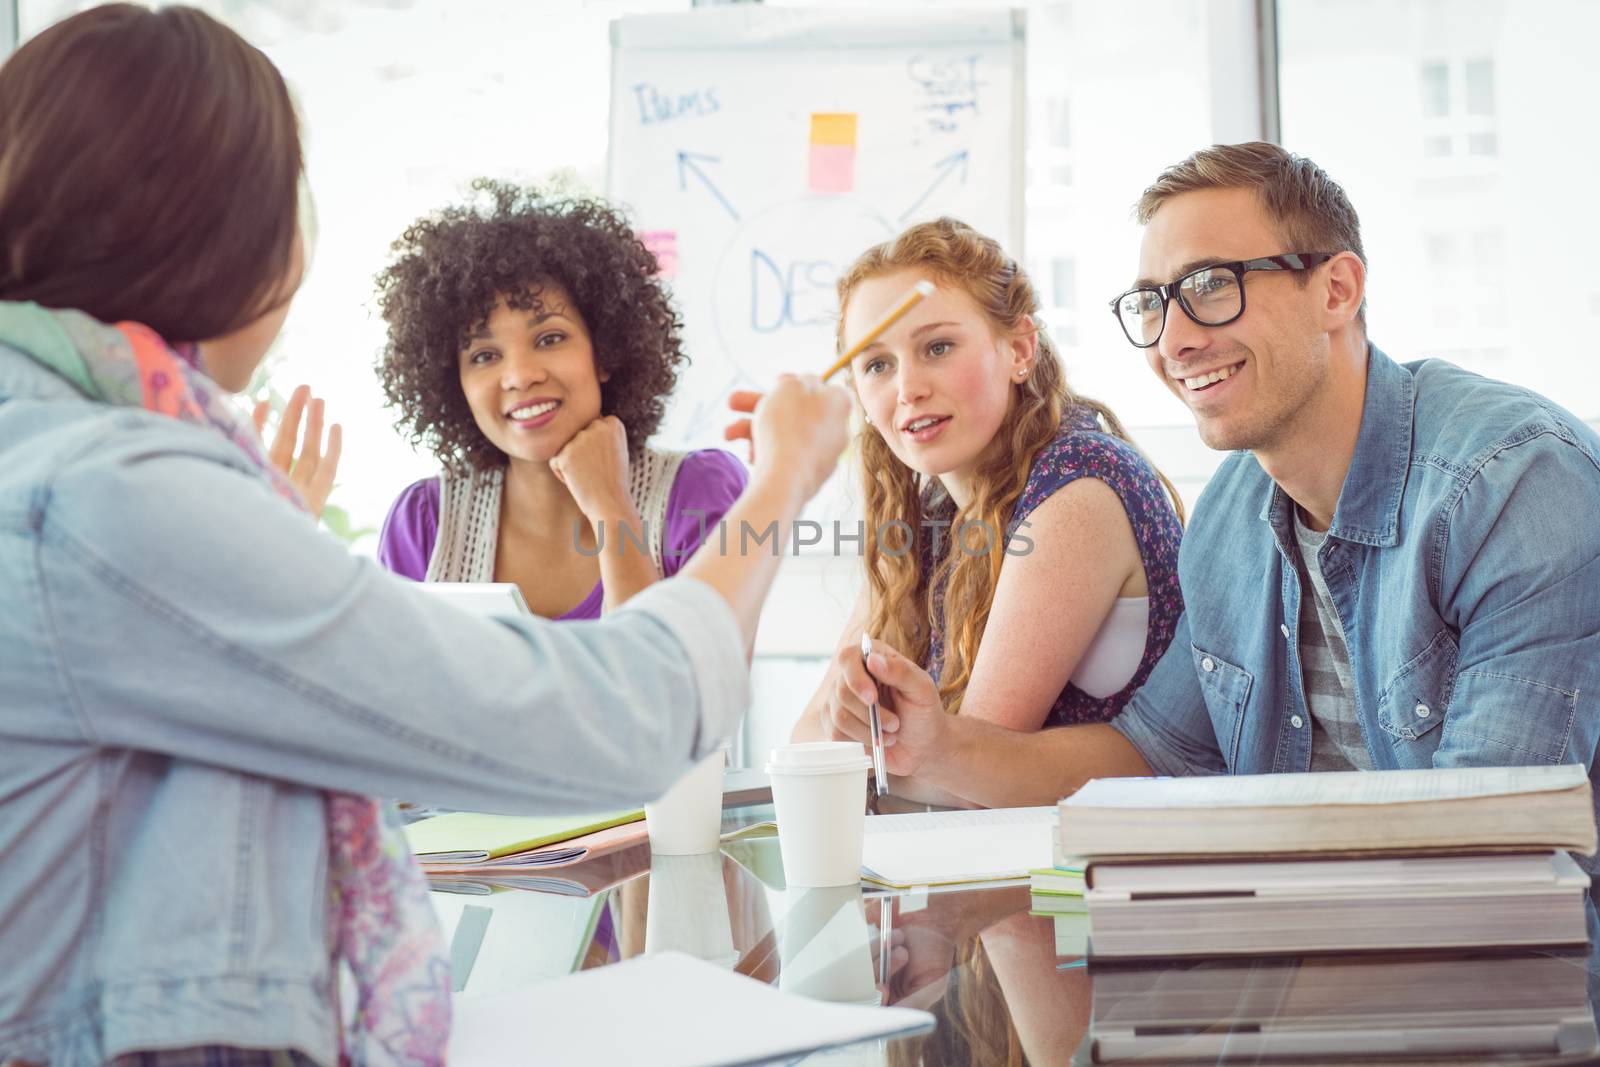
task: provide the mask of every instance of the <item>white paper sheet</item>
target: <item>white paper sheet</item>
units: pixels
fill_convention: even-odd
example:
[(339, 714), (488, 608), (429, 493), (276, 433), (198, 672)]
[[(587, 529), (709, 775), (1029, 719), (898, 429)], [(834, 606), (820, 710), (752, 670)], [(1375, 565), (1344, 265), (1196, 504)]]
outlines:
[(769, 985), (676, 952), (664, 952), (512, 991), (456, 998), (448, 1061), (455, 1067), (488, 1067), (492, 1065), (543, 1065), (650, 1064), (654, 1067), (730, 1067), (791, 1058), (814, 1050), (930, 1030), (935, 1020), (928, 1013), (911, 1009), (830, 1004), (784, 993)]

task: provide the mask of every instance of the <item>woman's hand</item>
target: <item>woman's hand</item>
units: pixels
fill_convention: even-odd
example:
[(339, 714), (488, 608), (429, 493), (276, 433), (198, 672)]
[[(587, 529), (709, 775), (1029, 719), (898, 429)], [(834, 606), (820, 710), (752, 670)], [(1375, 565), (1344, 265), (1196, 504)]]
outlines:
[(751, 418), (736, 421), (725, 430), (726, 439), (747, 438), (752, 442), (752, 482), (780, 482), (790, 484), (804, 501), (813, 497), (834, 470), (847, 441), (851, 400), (842, 388), (824, 385), (815, 375), (783, 375), (769, 393), (737, 392), (728, 401), (735, 411), (751, 413)]
[[(335, 423), (328, 427), (325, 445), (323, 439), (324, 399), (312, 397), (309, 385), (300, 385), (294, 390), (286, 404), (267, 454), (270, 462), (284, 473), (300, 494), (311, 514), (320, 518), (332, 488), (341, 453), (342, 435), (341, 425)], [(266, 421), (270, 413), (270, 403), (264, 400), (255, 405), (252, 416), (258, 434), (264, 437)], [(301, 416), (307, 417), (304, 438), (300, 439)]]
[(885, 642), (876, 640), (864, 666), (858, 645), (839, 649), (829, 670), (835, 675), (831, 693), (820, 711), (824, 733), (831, 740), (856, 740), (871, 748), (869, 703), (878, 702), (880, 723), (884, 736), (886, 770), (893, 776), (910, 777), (942, 750), (948, 719), (935, 683), (928, 673)]
[(621, 420), (614, 416), (604, 416), (594, 420), (577, 433), (549, 463), (551, 469), (572, 494), (580, 509), (593, 526), (603, 522), (637, 521), (636, 509), (629, 494), (629, 454), (626, 430)]

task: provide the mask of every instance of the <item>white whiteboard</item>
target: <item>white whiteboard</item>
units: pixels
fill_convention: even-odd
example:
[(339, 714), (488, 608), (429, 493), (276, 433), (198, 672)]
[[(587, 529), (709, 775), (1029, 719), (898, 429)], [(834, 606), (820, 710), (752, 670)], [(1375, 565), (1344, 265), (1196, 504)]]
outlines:
[(613, 22), (608, 195), (631, 210), (637, 228), (658, 255), (685, 323), (685, 347), (691, 359), (658, 437), (663, 444), (703, 446), (719, 442), (731, 389), (765, 387), (779, 371), (821, 372), (833, 361), (837, 276), (859, 253), (919, 220), (950, 214), (999, 239), (1021, 259), (1024, 21), (1020, 10), (884, 12), (731, 5), (678, 14), (629, 17)]

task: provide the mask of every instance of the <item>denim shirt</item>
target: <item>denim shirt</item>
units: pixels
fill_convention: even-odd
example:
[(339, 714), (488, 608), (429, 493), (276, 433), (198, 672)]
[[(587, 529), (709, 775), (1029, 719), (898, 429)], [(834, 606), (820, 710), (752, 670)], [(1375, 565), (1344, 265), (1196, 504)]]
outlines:
[(335, 1062), (324, 790), (408, 797), (458, 808), (517, 813), (606, 810), (651, 800), (733, 731), (749, 700), (743, 641), (729, 606), (705, 584), (681, 578), (651, 587), (604, 621), (555, 624), (536, 619), (486, 620), (463, 612), (349, 552), (280, 499), (234, 445), (213, 432), (138, 410), (97, 405), (17, 352), (0, 345), (0, 1060), (96, 1065), (133, 1050), (212, 1044), (297, 1049), (323, 1064)]
[[(1347, 638), (1359, 727), (1375, 769), (1582, 763), (1593, 773), (1600, 728), (1600, 438), (1577, 418), (1534, 392), (1477, 376), (1435, 359), (1400, 366), (1372, 347), (1358, 442), (1319, 561)], [(1299, 601), (1292, 503), (1247, 451), (1229, 455), (1199, 501), (1181, 547), (1179, 571), (1187, 611), (1167, 653), (1114, 725), (1160, 775), (1307, 771), (1312, 735), (1299, 654)]]

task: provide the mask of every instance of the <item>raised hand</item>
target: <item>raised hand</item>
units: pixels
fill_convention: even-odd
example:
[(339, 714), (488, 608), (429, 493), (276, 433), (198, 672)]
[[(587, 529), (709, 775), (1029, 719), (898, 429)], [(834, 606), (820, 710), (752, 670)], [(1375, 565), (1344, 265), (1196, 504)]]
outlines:
[[(332, 489), (342, 449), (342, 428), (337, 422), (328, 427), (324, 443), (324, 399), (313, 397), (309, 385), (300, 385), (294, 390), (285, 406), (267, 453), (270, 462), (281, 471), (298, 490), (308, 509), (315, 516), (320, 518)], [(271, 404), (264, 399), (255, 405), (252, 416), (257, 432), (264, 437)], [(306, 422), (303, 438), (300, 431), (302, 416)]]

